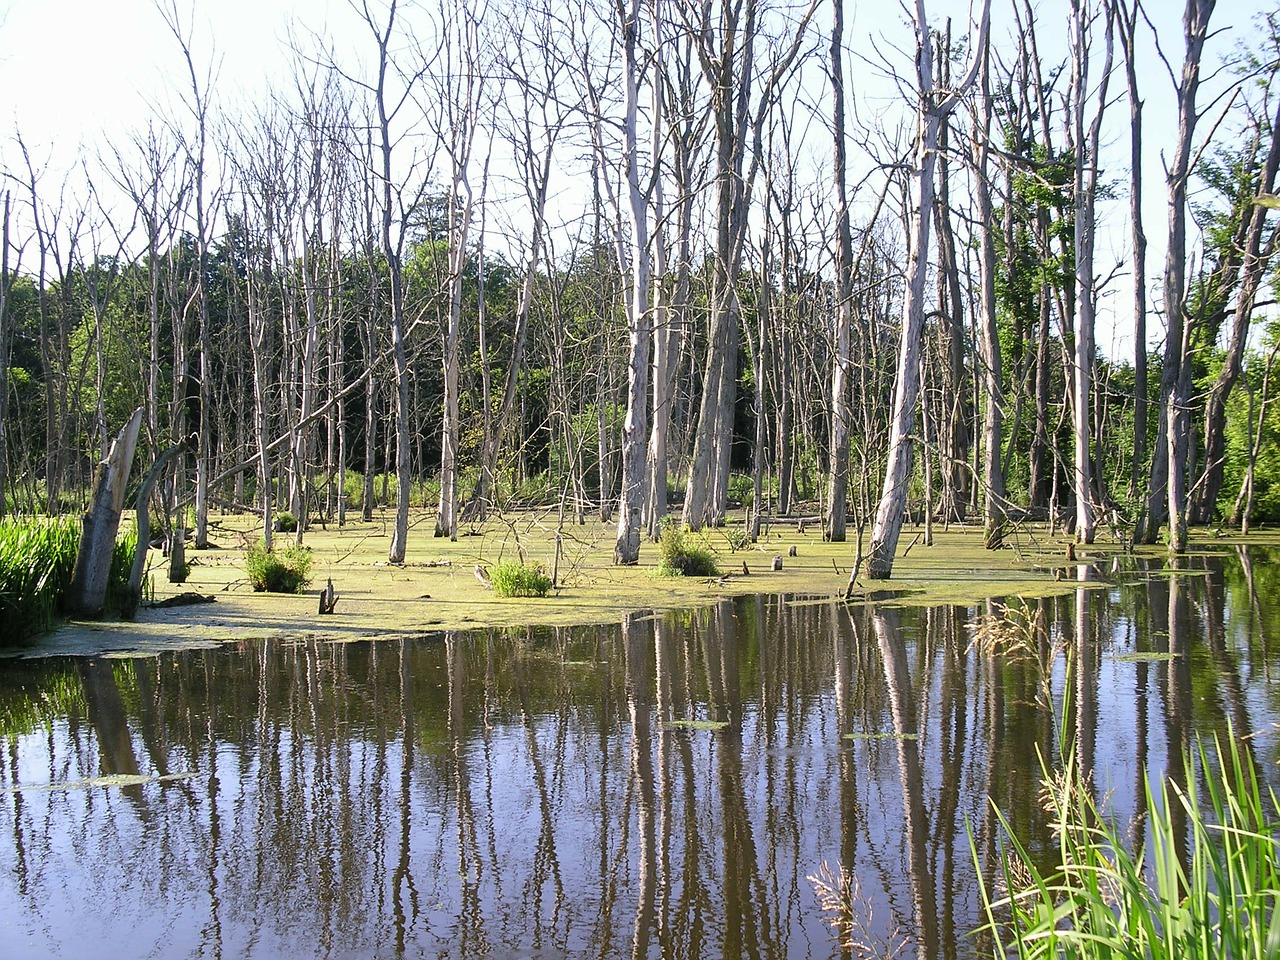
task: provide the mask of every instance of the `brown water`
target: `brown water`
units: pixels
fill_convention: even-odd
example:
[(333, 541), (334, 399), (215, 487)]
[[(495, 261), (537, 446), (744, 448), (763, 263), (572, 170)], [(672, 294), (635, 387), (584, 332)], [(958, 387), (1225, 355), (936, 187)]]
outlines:
[[(1108, 584), (1029, 606), (1022, 652), (996, 658), (973, 647), (969, 625), (988, 608), (886, 609), (761, 597), (612, 627), (446, 634), (363, 643), (251, 642), (143, 659), (50, 659), (0, 664), (0, 957), (837, 957), (809, 878), (825, 863), (845, 865), (859, 881), (866, 940), (884, 946), (907, 937), (906, 955), (969, 957), (981, 951), (972, 839), (986, 870), (997, 839), (989, 797), (1031, 843), (1046, 840), (1036, 804), (1040, 753), (1056, 760), (1061, 735), (1074, 732), (1080, 757), (1126, 822), (1140, 812), (1142, 772), (1184, 779), (1181, 755), (1196, 735), (1224, 731), (1231, 720), (1274, 782), (1280, 712), (1280, 570), (1271, 554), (1240, 551), (1186, 560), (1182, 570), (1082, 570)], [(1174, 653), (1173, 659), (1132, 661), (1135, 651)]]

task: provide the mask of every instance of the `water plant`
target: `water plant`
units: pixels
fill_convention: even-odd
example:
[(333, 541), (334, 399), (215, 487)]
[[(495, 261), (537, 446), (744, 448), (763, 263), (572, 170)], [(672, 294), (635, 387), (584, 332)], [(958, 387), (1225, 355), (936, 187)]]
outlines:
[(527, 565), (517, 560), (504, 560), (494, 565), (489, 572), (494, 593), (501, 597), (545, 597), (553, 586), (552, 580), (540, 565)]
[(311, 552), (300, 546), (290, 546), (282, 550), (275, 548), (267, 549), (263, 541), (259, 541), (249, 548), (246, 558), (246, 570), (250, 583), (256, 592), (297, 593), (310, 582), (310, 570), (313, 558)]
[(7, 520), (0, 523), (0, 638), (15, 642), (52, 627), (70, 582), (79, 540), (79, 525), (71, 517), (53, 520), (39, 519)]
[(1275, 793), (1261, 782), (1250, 758), (1230, 731), (1224, 739), (1198, 743), (1187, 761), (1187, 787), (1147, 779), (1148, 842), (1137, 850), (1125, 841), (1126, 833), (1107, 813), (1070, 755), (1061, 774), (1045, 774), (1044, 806), (1056, 841), (1052, 869), (1043, 869), (1001, 817), (1008, 840), (1002, 851), (996, 886), (1006, 891), (1001, 896), (983, 882), (984, 930), (992, 936), (994, 956), (1026, 958), (1072, 957), (1085, 959), (1121, 957), (1176, 958), (1273, 958), (1280, 955), (1280, 810)]
[(662, 576), (694, 576), (711, 577), (720, 575), (713, 553), (707, 546), (692, 541), (683, 527), (669, 520), (663, 523), (658, 545), (660, 561), (656, 572)]

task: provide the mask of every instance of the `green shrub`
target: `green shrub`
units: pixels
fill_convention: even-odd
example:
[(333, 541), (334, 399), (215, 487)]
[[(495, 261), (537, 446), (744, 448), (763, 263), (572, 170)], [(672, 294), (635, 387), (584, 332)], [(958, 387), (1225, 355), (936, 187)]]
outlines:
[(685, 529), (674, 522), (666, 521), (663, 525), (658, 545), (660, 560), (657, 572), (663, 576), (693, 576), (708, 577), (721, 575), (711, 549), (704, 545), (691, 542)]
[(285, 532), (287, 533), (296, 532), (298, 527), (298, 519), (288, 511), (278, 511), (275, 515), (274, 529), (278, 532)]
[(249, 548), (246, 560), (247, 577), (256, 592), (297, 593), (310, 582), (310, 570), (313, 559), (310, 551), (298, 546), (291, 546), (283, 550), (269, 549), (260, 541)]
[(541, 565), (528, 566), (516, 560), (506, 560), (498, 563), (489, 571), (490, 577), (495, 595), (502, 597), (545, 597), (554, 584)]

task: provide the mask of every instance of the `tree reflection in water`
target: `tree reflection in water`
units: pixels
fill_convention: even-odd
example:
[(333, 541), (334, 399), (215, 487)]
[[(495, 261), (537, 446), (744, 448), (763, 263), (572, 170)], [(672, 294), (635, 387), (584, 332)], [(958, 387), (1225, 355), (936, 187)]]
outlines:
[(1053, 762), (1068, 730), (1082, 765), (1143, 842), (1143, 770), (1185, 783), (1182, 755), (1197, 733), (1258, 730), (1248, 746), (1274, 778), (1279, 708), (1268, 681), (1280, 659), (1269, 640), (1280, 593), (1271, 561), (1241, 547), (1222, 557), (1191, 557), (1172, 569), (1092, 571), (1070, 596), (1028, 604), (1032, 656), (1014, 658), (970, 644), (969, 623), (999, 606), (899, 609), (837, 605), (824, 600), (751, 598), (664, 617), (629, 617), (617, 626), (457, 633), (360, 643), (262, 641), (142, 658), (10, 662), (0, 677), (0, 924), (24, 957), (92, 955), (108, 942), (151, 956), (824, 957), (838, 953), (807, 879), (825, 860), (849, 870), (870, 908), (865, 938), (887, 944), (902, 930), (921, 956), (955, 958), (980, 954), (983, 942), (964, 936), (978, 921), (970, 830), (986, 871), (999, 842), (989, 798), (1044, 857), (1051, 848), (1037, 803), (1040, 755)]

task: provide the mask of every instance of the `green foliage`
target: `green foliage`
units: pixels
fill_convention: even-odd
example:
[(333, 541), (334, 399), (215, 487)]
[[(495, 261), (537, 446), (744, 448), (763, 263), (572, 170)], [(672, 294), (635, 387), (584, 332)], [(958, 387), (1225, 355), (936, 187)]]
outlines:
[(752, 507), (754, 499), (754, 480), (752, 476), (740, 473), (731, 473), (728, 479), (728, 501), (730, 506)]
[(1260, 958), (1280, 955), (1280, 852), (1276, 840), (1280, 812), (1274, 792), (1261, 783), (1252, 763), (1229, 730), (1226, 745), (1216, 739), (1211, 750), (1202, 743), (1188, 763), (1187, 787), (1146, 781), (1150, 839), (1145, 850), (1131, 850), (1125, 840), (1129, 831), (1106, 816), (1087, 779), (1070, 759), (1061, 775), (1045, 774), (1046, 809), (1057, 845), (1055, 870), (1042, 871), (1017, 837), (1011, 835), (994, 885), (1008, 893), (997, 897), (984, 881), (982, 893), (987, 925), (998, 957), (1053, 958)]
[(278, 532), (284, 532), (289, 533), (296, 532), (298, 528), (298, 522), (297, 518), (287, 511), (279, 511), (275, 513), (275, 524), (274, 529)]
[(530, 566), (515, 560), (504, 560), (495, 565), (489, 572), (494, 592), (499, 597), (545, 597), (553, 586), (552, 581), (541, 565)]
[(51, 627), (70, 584), (80, 535), (79, 523), (70, 518), (60, 518), (55, 520), (34, 519), (0, 521), (0, 637), (7, 642), (17, 642)]
[[(136, 527), (117, 540), (114, 546), (108, 580), (106, 599), (106, 607), (110, 610), (128, 610), (132, 601), (129, 595), (129, 580), (137, 544)], [(142, 599), (150, 599), (152, 594), (149, 583), (144, 579), (141, 585)]]
[(313, 559), (310, 551), (298, 546), (291, 546), (281, 551), (274, 548), (268, 550), (260, 540), (249, 549), (246, 559), (246, 570), (249, 580), (255, 591), (281, 593), (299, 593), (310, 581), (310, 570)]
[(722, 530), (731, 552), (746, 549), (750, 546), (751, 542), (750, 532), (745, 522), (741, 525), (727, 526)]
[(720, 575), (713, 552), (705, 545), (691, 542), (689, 533), (681, 526), (669, 520), (664, 522), (658, 544), (660, 559), (657, 571), (660, 576), (695, 576), (708, 577)]

